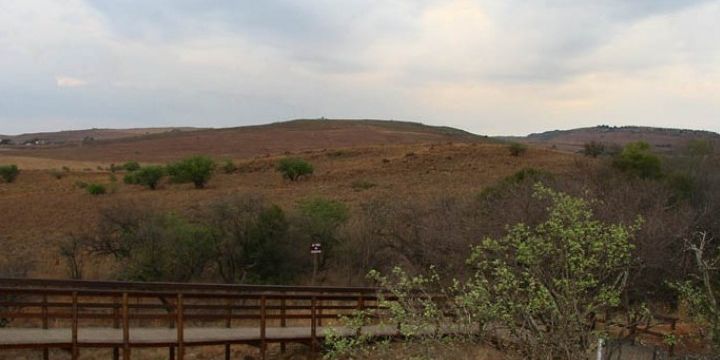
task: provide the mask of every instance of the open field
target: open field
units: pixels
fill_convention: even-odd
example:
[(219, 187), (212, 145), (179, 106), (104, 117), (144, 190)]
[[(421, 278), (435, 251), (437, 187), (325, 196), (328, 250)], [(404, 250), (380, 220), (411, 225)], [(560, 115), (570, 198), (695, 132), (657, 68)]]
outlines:
[[(117, 187), (113, 195), (91, 196), (75, 185), (77, 181), (110, 184), (111, 172), (103, 170), (97, 170), (97, 166), (107, 167), (111, 164), (95, 161), (72, 161), (0, 154), (0, 163), (16, 163), (24, 170), (13, 184), (0, 183), (0, 213), (5, 214), (0, 222), (0, 233), (8, 244), (13, 244), (6, 256), (31, 252), (38, 263), (34, 276), (64, 277), (65, 266), (58, 257), (56, 246), (58, 240), (67, 234), (95, 223), (100, 208), (116, 203), (129, 201), (152, 206), (160, 210), (180, 211), (225, 197), (230, 194), (250, 192), (265, 195), (269, 200), (282, 206), (291, 206), (299, 199), (315, 196), (321, 196), (346, 202), (352, 206), (378, 198), (396, 197), (405, 198), (431, 197), (443, 194), (460, 194), (480, 191), (485, 187), (525, 167), (534, 167), (556, 172), (568, 172), (574, 169), (574, 161), (582, 158), (547, 150), (533, 149), (524, 157), (511, 157), (503, 145), (476, 143), (422, 143), (411, 145), (394, 145), (314, 150), (292, 153), (309, 161), (315, 166), (315, 175), (296, 184), (284, 180), (274, 168), (274, 162), (282, 156), (235, 158), (241, 170), (233, 175), (218, 171), (206, 190), (196, 190), (187, 184), (162, 184), (156, 192), (141, 187), (122, 184), (122, 173), (117, 174)], [(358, 180), (367, 181), (377, 185), (367, 190), (354, 189), (352, 183)], [(57, 180), (49, 169), (58, 169), (68, 165), (72, 170)], [(90, 267), (89, 278), (100, 278), (108, 276), (102, 269)], [(112, 159), (117, 163), (134, 157)]]

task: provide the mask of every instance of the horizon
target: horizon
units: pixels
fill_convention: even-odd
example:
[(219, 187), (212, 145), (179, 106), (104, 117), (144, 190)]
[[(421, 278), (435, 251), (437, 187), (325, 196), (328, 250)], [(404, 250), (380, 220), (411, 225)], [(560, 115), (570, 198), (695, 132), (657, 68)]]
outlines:
[[(321, 118), (300, 118), (242, 125), (237, 126), (215, 127), (183, 126), (162, 126), (140, 127), (115, 128), (111, 127), (99, 127), (68, 129), (52, 130), (21, 133), (16, 134), (0, 132), (0, 136), (11, 137), (15, 137), (39, 134), (51, 134), (63, 132), (75, 132), (97, 130), (128, 130), (151, 129), (158, 129), (169, 130), (186, 128), (200, 130), (217, 130), (237, 128), (257, 126), (263, 126), (286, 123), (296, 121), (379, 121), (411, 123), (434, 127), (449, 127), (445, 125), (434, 125), (413, 120), (393, 119), (350, 118)], [(617, 125), (597, 124), (597, 125), (569, 128), (562, 128), (548, 129), (537, 132), (533, 132), (521, 134), (502, 134), (492, 135), (474, 132), (469, 130), (450, 126), (450, 128), (467, 132), (473, 135), (495, 137), (499, 138), (506, 137), (527, 137), (534, 134), (538, 134), (556, 131), (567, 131), (596, 128), (606, 126), (614, 128), (646, 128), (676, 130), (685, 130), (703, 132), (708, 132), (713, 134), (720, 135), (720, 132), (707, 129), (673, 127), (660, 127), (628, 124), (624, 125)]]
[(0, 132), (6, 135), (97, 128), (200, 127), (219, 128), (258, 125), (301, 117), (402, 119), (434, 126), (446, 126), (488, 136), (519, 136), (551, 130), (590, 127), (600, 124), (695, 129), (720, 133), (720, 44), (714, 35), (720, 32), (720, 0), (643, 0), (629, 3), (616, 0), (567, 2), (555, 0), (539, 5), (519, 1), (463, 0), (442, 1), (434, 0), (369, 3), (361, 0), (296, 2), (276, 0), (259, 3), (222, 0), (213, 3), (162, 0), (151, 3), (135, 0), (119, 3), (106, 0), (69, 0), (60, 4), (51, 0), (3, 2), (0, 13)]

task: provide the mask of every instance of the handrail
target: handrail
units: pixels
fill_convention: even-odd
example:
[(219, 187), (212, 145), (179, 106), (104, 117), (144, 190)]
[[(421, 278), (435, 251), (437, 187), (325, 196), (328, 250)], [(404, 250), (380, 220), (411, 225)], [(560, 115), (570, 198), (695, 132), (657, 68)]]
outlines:
[(19, 286), (28, 287), (69, 287), (78, 289), (83, 288), (118, 290), (138, 290), (147, 289), (188, 290), (215, 291), (252, 291), (263, 292), (268, 291), (291, 292), (341, 292), (352, 293), (385, 292), (383, 288), (371, 287), (347, 287), (325, 286), (303, 286), (269, 285), (230, 284), (210, 283), (190, 283), (168, 282), (139, 282), (117, 281), (78, 280), (41, 279), (27, 278), (0, 278), (0, 286), (7, 287)]

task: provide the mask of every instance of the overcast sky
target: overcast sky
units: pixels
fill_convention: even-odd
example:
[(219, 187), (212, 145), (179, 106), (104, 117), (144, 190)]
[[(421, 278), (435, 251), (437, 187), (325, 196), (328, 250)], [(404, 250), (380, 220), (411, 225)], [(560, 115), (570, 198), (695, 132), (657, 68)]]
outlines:
[(482, 134), (525, 134), (538, 131), (605, 124), (693, 128), (720, 131), (720, 0), (381, 0), (0, 0), (0, 134), (97, 127), (202, 126), (222, 127), (271, 122), (303, 117), (400, 119), (457, 127)]

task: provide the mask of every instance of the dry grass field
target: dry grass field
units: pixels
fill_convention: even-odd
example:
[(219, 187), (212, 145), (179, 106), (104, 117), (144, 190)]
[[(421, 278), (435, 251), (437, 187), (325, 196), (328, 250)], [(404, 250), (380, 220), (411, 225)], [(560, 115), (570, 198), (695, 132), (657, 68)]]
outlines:
[[(0, 183), (0, 240), (3, 244), (5, 258), (26, 257), (35, 263), (34, 277), (65, 277), (67, 272), (57, 252), (57, 242), (70, 232), (78, 232), (96, 223), (99, 209), (120, 202), (134, 202), (166, 211), (182, 212), (234, 193), (259, 193), (283, 207), (292, 207), (298, 199), (321, 196), (343, 201), (353, 207), (376, 198), (397, 197), (431, 197), (443, 194), (467, 194), (479, 192), (485, 187), (525, 167), (534, 167), (556, 172), (574, 171), (577, 156), (532, 147), (525, 156), (511, 157), (504, 145), (484, 141), (479, 137), (413, 126), (410, 132), (405, 124), (395, 127), (386, 124), (366, 126), (355, 123), (335, 123), (321, 130), (311, 123), (279, 126), (200, 132), (195, 135), (180, 134), (176, 143), (165, 137), (99, 144), (94, 148), (67, 147), (0, 152), (0, 164), (15, 163), (23, 170), (13, 184)], [(162, 183), (157, 191), (122, 183), (122, 173), (115, 174), (117, 180), (113, 186), (108, 166), (130, 160), (159, 163), (196, 153), (208, 154), (218, 160), (233, 159), (241, 170), (230, 175), (218, 170), (205, 190), (196, 190), (189, 184)], [(295, 183), (284, 180), (273, 166), (277, 160), (287, 155), (301, 157), (315, 165), (314, 176)], [(78, 182), (107, 184), (111, 190), (110, 194), (93, 196), (76, 186)], [(108, 278), (107, 267), (87, 266), (86, 278)], [(352, 186), (357, 180), (376, 185), (364, 190)], [(198, 142), (193, 148), (195, 136), (214, 138)], [(137, 152), (124, 152), (119, 149), (134, 146)], [(236, 139), (230, 143), (228, 133), (233, 133)], [(70, 168), (70, 172), (58, 170), (64, 167)], [(54, 175), (62, 173), (60, 180)]]

